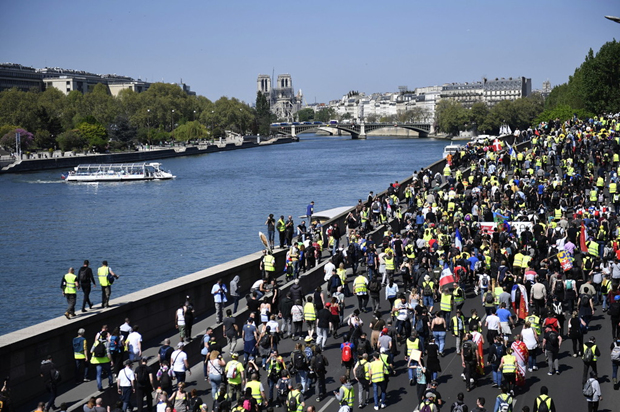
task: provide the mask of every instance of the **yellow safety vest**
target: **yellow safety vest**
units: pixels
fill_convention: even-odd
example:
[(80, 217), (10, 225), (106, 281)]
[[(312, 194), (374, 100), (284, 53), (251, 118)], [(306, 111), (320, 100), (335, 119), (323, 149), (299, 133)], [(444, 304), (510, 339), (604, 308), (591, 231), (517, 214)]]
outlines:
[[(459, 335), (465, 331), (465, 321), (464, 316), (455, 316), (451, 319), (453, 326), (453, 334), (455, 335)], [(461, 322), (461, 329), (459, 329), (459, 319)]]
[(560, 220), (562, 216), (562, 212), (561, 208), (558, 208), (554, 210), (555, 216), (554, 214), (555, 219)]
[(395, 267), (394, 264), (394, 257), (390, 258), (386, 257), (384, 257), (385, 266), (386, 270), (394, 271)]
[(263, 257), (264, 267), (265, 271), (272, 272), (276, 271), (275, 270), (275, 257), (272, 255), (268, 254)]
[(589, 198), (591, 202), (596, 202), (598, 198), (597, 191), (598, 190), (592, 189), (590, 192), (590, 198)]
[(617, 183), (610, 183), (608, 189), (610, 194), (615, 194), (617, 191)]
[(412, 244), (408, 244), (405, 248), (405, 252), (407, 257), (410, 259), (414, 259), (416, 255), (415, 254), (415, 250), (413, 245)]
[(354, 396), (354, 390), (352, 386), (350, 389), (343, 385), (342, 390), (343, 388), (343, 397), (342, 401), (346, 401), (346, 402), (350, 408), (353, 408)]
[(76, 284), (77, 276), (72, 273), (68, 273), (64, 275), (65, 286), (64, 290), (64, 294), (76, 294), (77, 292), (75, 282)]
[[(86, 359), (87, 343), (85, 338), (81, 337), (83, 340), (82, 341), (81, 351), (80, 352), (76, 352), (74, 348), (74, 359)], [(73, 339), (79, 339), (80, 337), (77, 337)]]
[(603, 178), (599, 176), (597, 180), (597, 187), (601, 188), (604, 187), (605, 183), (604, 179)]
[(367, 292), (367, 288), (366, 279), (363, 275), (359, 275), (354, 281), (353, 287), (355, 295), (356, 294), (361, 293), (365, 293)]
[(509, 373), (516, 373), (516, 357), (512, 355), (503, 355), (503, 364), (502, 373), (506, 374)]
[(452, 295), (450, 294), (446, 294), (442, 293), (441, 297), (440, 306), (440, 310), (446, 312), (450, 312), (452, 308)]
[[(593, 355), (592, 362), (596, 362), (597, 361), (596, 350), (597, 346), (592, 344), (591, 349)], [(587, 346), (588, 345), (584, 344), (583, 347), (582, 353), (585, 354), (585, 353)]]
[(413, 341), (412, 341), (409, 339), (406, 340), (407, 355), (405, 356), (411, 356), (412, 349), (413, 350), (420, 350), (420, 343), (419, 338), (417, 338)]
[(530, 322), (531, 326), (536, 332), (537, 334), (541, 334), (540, 319), (538, 316), (534, 315), (531, 315), (526, 318), (526, 321)]
[(599, 256), (599, 244), (592, 240), (587, 242), (588, 253), (593, 256)]
[(315, 308), (313, 303), (307, 302), (304, 306), (304, 319), (307, 321), (312, 321), (316, 320), (316, 313)]
[(336, 271), (337, 275), (340, 277), (342, 284), (345, 284), (346, 282), (347, 277), (346, 273), (346, 269), (342, 269), (338, 268)]
[(234, 360), (230, 360), (227, 364), (225, 368), (225, 372), (228, 376), (229, 369), (230, 370), (231, 368), (236, 370), (237, 371), (232, 373), (236, 376), (233, 378), (227, 378), (229, 384), (236, 385), (240, 385), (241, 383), (242, 377), (242, 373), (244, 369), (242, 363)]
[(362, 210), (361, 213), (361, 221), (362, 223), (366, 223), (368, 221), (369, 213), (368, 211)]
[(532, 259), (532, 257), (528, 255), (524, 255), (522, 260), (521, 263), (521, 267), (525, 269), (529, 267), (529, 263)]
[(250, 387), (252, 392), (252, 397), (258, 402), (256, 403), (262, 404), (262, 395), (260, 389), (260, 387), (261, 383), (257, 381), (248, 381), (245, 388)]
[(547, 410), (551, 412), (551, 399), (548, 395), (542, 394), (540, 396), (536, 398), (536, 409), (540, 411), (540, 405), (544, 402), (547, 406)]
[[(296, 411), (299, 412), (303, 412), (303, 404), (302, 406), (303, 399), (301, 395), (301, 392), (295, 389), (288, 393), (287, 401), (290, 401), (290, 399), (294, 398), (296, 399), (297, 407)], [(242, 410), (245, 411), (245, 409)]]
[(380, 360), (376, 360), (371, 362), (368, 369), (368, 373), (367, 377), (369, 382), (374, 383), (383, 382), (385, 379), (385, 374), (387, 374), (387, 369), (386, 371), (385, 364)]
[(105, 287), (110, 286), (110, 284), (107, 278), (107, 277), (109, 273), (109, 269), (107, 266), (103, 266), (98, 268), (98, 277), (100, 285), (100, 286)]
[[(453, 298), (456, 305), (457, 304), (465, 301), (464, 296), (463, 290), (459, 287), (457, 286), (454, 290), (452, 294), (453, 294)], [(462, 296), (459, 296), (458, 293), (459, 289), (461, 292)]]
[(513, 267), (521, 267), (523, 258), (525, 256), (521, 253), (516, 253), (518, 254), (515, 254), (513, 262)]
[(286, 227), (284, 220), (280, 219), (279, 219), (276, 225), (276, 227), (279, 232), (281, 232), (285, 231)]

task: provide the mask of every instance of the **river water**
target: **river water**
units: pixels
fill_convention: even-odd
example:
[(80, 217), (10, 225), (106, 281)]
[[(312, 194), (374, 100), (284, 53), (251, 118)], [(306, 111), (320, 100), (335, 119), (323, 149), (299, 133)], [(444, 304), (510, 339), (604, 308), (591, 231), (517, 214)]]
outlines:
[[(89, 259), (94, 272), (103, 260), (108, 260), (110, 267), (122, 277), (113, 285), (113, 298), (249, 254), (261, 249), (258, 231), (267, 232), (264, 223), (268, 214), (292, 216), (297, 224), (309, 201), (315, 201), (315, 211), (342, 206), (353, 206), (370, 191), (381, 192), (394, 180), (402, 181), (413, 172), (441, 158), (446, 141), (389, 137), (370, 137), (366, 140), (353, 140), (347, 137), (329, 137), (303, 135), (297, 143), (163, 160), (163, 167), (178, 176), (173, 181), (118, 183), (78, 184), (64, 182), (59, 178), (63, 170), (0, 175), (0, 280), (3, 292), (0, 297), (0, 335), (62, 315), (67, 306), (60, 290), (60, 281), (70, 266), (79, 269), (84, 259)], [(100, 289), (94, 289), (90, 298), (97, 306), (100, 302)], [(81, 306), (81, 291), (78, 295), (78, 310)]]

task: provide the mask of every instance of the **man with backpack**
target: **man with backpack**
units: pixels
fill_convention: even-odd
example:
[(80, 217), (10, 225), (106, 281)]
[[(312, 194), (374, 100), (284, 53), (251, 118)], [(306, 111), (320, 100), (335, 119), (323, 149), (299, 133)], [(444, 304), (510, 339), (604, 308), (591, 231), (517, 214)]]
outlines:
[(513, 399), (509, 392), (508, 394), (508, 389), (506, 385), (501, 385), (501, 394), (497, 396), (495, 406), (493, 410), (495, 412), (513, 412)]
[(340, 347), (341, 349), (341, 365), (345, 367), (346, 371), (346, 376), (349, 380), (351, 376), (351, 370), (353, 367), (355, 362), (354, 355), (355, 345), (349, 341), (348, 333), (343, 336), (343, 342)]
[(360, 409), (367, 405), (369, 398), (369, 393), (370, 383), (367, 378), (368, 368), (369, 364), (368, 359), (368, 354), (364, 353), (362, 356), (358, 357), (358, 361), (355, 365), (354, 370), (354, 376), (358, 383), (359, 405), (358, 405)]
[(242, 395), (242, 386), (245, 382), (245, 370), (242, 362), (238, 361), (239, 354), (236, 351), (230, 354), (232, 359), (226, 364), (224, 371), (228, 385), (227, 391), (228, 397), (231, 401), (235, 399), (240, 399)]
[(591, 368), (595, 378), (597, 378), (597, 361), (601, 354), (599, 349), (596, 344), (596, 340), (594, 336), (591, 336), (588, 342), (584, 343), (583, 348), (583, 352), (582, 358), (584, 365), (582, 381), (585, 385), (588, 375), (588, 371)]
[(554, 412), (556, 411), (554, 403), (552, 398), (548, 394), (548, 389), (545, 385), (540, 388), (540, 395), (535, 399), (533, 407), (532, 412)]
[(593, 370), (590, 374), (590, 378), (584, 384), (582, 393), (585, 396), (588, 403), (588, 412), (597, 412), (599, 403), (602, 398), (602, 394), (599, 382), (595, 377)]
[(96, 365), (96, 372), (97, 387), (99, 391), (103, 391), (102, 382), (102, 373), (105, 369), (106, 374), (107, 372), (109, 386), (113, 386), (113, 377), (111, 367), (111, 355), (108, 348), (110, 335), (109, 336), (107, 325), (103, 325), (102, 329), (95, 337), (94, 343), (91, 349), (91, 359), (90, 361), (91, 365)]
[(548, 375), (553, 375), (555, 369), (555, 374), (559, 375), (559, 362), (558, 357), (560, 346), (562, 342), (562, 337), (554, 330), (550, 326), (546, 326), (545, 333), (542, 346), (545, 352), (545, 355), (547, 359), (549, 369), (548, 371)]
[(474, 383), (476, 374), (476, 369), (478, 362), (477, 346), (472, 340), (472, 335), (469, 333), (467, 333), (464, 338), (462, 347), (460, 351), (463, 369), (463, 377), (465, 378), (466, 386), (466, 390), (469, 392)]
[[(389, 375), (389, 371), (385, 363), (381, 359), (379, 353), (375, 352), (373, 355), (373, 360), (369, 365), (367, 371), (367, 379), (372, 384), (374, 396), (374, 409), (379, 411), (379, 407), (385, 408), (386, 392), (387, 386), (386, 375)], [(381, 392), (380, 398), (379, 396), (379, 392)]]
[(315, 354), (311, 362), (311, 368), (314, 372), (316, 374), (318, 387), (318, 395), (315, 401), (319, 402), (325, 397), (326, 393), (326, 376), (327, 370), (326, 368), (329, 364), (327, 360), (323, 354), (321, 349), (318, 345), (315, 349)]
[(353, 387), (348, 377), (344, 376), (340, 377), (341, 386), (338, 391), (334, 391), (335, 396), (341, 406), (338, 412), (351, 412), (353, 407), (355, 396), (355, 392)]
[(147, 364), (147, 359), (142, 357), (140, 365), (135, 369), (135, 392), (138, 412), (143, 411), (143, 398), (146, 397), (146, 408), (147, 412), (152, 412), (153, 408), (153, 398), (152, 396), (154, 384), (154, 376), (152, 370)]
[(163, 345), (159, 348), (158, 355), (158, 359), (161, 364), (163, 361), (167, 361), (169, 365), (170, 364), (171, 358), (171, 356), (174, 351), (174, 349), (170, 346), (171, 342), (169, 338), (165, 338)]
[(303, 412), (305, 407), (305, 403), (301, 392), (303, 387), (299, 382), (298, 384), (291, 388), (287, 396), (287, 408), (286, 408), (288, 412)]
[(450, 412), (468, 412), (469, 410), (467, 405), (465, 405), (464, 400), (464, 394), (460, 391), (457, 395), (457, 400), (453, 403), (451, 407)]

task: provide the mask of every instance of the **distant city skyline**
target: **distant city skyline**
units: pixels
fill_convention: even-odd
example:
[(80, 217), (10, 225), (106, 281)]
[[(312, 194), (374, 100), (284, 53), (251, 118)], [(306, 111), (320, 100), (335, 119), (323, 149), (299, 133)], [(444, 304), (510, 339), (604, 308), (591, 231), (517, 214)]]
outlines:
[(620, 15), (620, 2), (608, 0), (589, 2), (570, 0), (503, 2), (487, 1), (467, 2), (448, 0), (436, 3), (399, 0), (376, 3), (314, 1), (310, 4), (275, 1), (200, 2), (193, 0), (178, 4), (160, 1), (110, 2), (80, 2), (73, 0), (56, 3), (35, 0), (30, 2), (5, 2), (1, 8), (8, 24), (0, 26), (0, 60), (38, 68), (57, 67), (100, 73), (113, 73), (153, 82), (186, 83), (198, 94), (215, 101), (222, 96), (235, 97), (251, 104), (255, 100), (257, 74), (288, 73), (293, 77), (296, 91), (302, 89), (306, 103), (325, 102), (339, 98), (351, 89), (368, 93), (398, 91), (398, 86), (405, 85), (410, 89), (456, 82), (476, 82), (484, 78), (525, 76), (532, 79), (532, 89), (540, 89), (547, 78), (553, 86), (566, 82), (591, 48), (596, 52), (604, 43), (620, 36), (620, 26), (606, 19), (604, 15)]

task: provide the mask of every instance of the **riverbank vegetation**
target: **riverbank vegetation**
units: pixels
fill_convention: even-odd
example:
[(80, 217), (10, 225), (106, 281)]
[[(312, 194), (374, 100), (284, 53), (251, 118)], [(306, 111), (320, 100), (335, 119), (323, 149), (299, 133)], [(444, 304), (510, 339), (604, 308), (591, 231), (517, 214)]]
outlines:
[(438, 129), (443, 132), (456, 135), (461, 131), (476, 130), (481, 133), (498, 134), (501, 124), (507, 124), (512, 128), (524, 129), (540, 123), (556, 120), (564, 121), (576, 116), (581, 119), (593, 117), (595, 113), (620, 113), (620, 43), (615, 40), (605, 43), (596, 54), (590, 49), (583, 62), (569, 78), (568, 82), (554, 87), (545, 100), (539, 92), (534, 92), (530, 96), (511, 101), (502, 101), (491, 108), (482, 102), (475, 103), (468, 109), (457, 102), (449, 100), (441, 100), (436, 107), (436, 119)]

